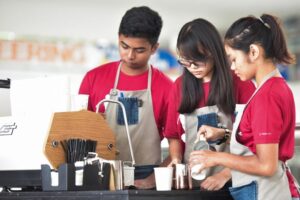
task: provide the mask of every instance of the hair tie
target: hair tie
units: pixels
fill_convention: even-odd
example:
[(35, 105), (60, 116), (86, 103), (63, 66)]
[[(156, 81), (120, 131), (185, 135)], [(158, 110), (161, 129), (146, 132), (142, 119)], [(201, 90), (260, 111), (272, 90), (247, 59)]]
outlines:
[(270, 25), (265, 22), (264, 22), (262, 18), (257, 18), (263, 25), (269, 29), (271, 29)]

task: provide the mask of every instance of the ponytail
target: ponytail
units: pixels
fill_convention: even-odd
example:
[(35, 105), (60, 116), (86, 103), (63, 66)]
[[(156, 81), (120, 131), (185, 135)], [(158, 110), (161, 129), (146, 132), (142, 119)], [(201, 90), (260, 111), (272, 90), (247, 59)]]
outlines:
[(281, 27), (279, 23), (277, 18), (268, 14), (264, 14), (259, 18), (251, 16), (241, 18), (232, 24), (228, 30), (225, 35), (225, 44), (226, 44), (235, 49), (241, 50), (246, 53), (248, 53), (251, 44), (260, 44), (265, 52), (265, 57), (268, 59), (272, 59), (274, 63), (280, 63), (291, 64), (295, 62), (295, 60), (292, 54), (290, 54), (287, 48), (286, 41)]
[(281, 27), (278, 19), (274, 16), (266, 14), (262, 14), (260, 18), (261, 18), (263, 22), (267, 24), (270, 28), (270, 45), (269, 52), (266, 52), (266, 54), (269, 53), (271, 58), (272, 56), (275, 61), (276, 63), (280, 63), (291, 64), (295, 62), (294, 55), (290, 54), (287, 48), (286, 41)]

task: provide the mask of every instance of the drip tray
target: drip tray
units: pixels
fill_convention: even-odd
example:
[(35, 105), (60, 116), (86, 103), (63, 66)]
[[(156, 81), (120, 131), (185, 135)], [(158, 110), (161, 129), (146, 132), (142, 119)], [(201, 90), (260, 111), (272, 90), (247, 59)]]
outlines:
[(31, 188), (31, 190), (40, 190), (42, 183), (41, 174), (41, 170), (9, 170), (7, 171), (0, 171), (0, 187), (7, 188), (21, 188), (25, 190), (29, 188)]

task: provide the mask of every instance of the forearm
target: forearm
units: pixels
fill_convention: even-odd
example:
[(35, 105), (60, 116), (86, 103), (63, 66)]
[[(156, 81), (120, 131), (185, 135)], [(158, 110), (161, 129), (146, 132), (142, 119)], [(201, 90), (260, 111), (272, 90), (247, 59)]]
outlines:
[(170, 158), (173, 162), (173, 160), (177, 160), (180, 163), (182, 160), (182, 147), (181, 143), (179, 139), (170, 138), (168, 139), (169, 145), (169, 150)]
[(225, 168), (219, 172), (214, 174), (214, 175), (208, 177), (200, 184), (201, 188), (208, 190), (219, 190), (224, 187), (224, 186), (231, 178), (231, 173), (229, 168)]
[(244, 173), (262, 176), (272, 176), (277, 168), (278, 161), (273, 164), (272, 164), (265, 162), (257, 157), (256, 155), (248, 156), (242, 156), (231, 154), (220, 152), (221, 156), (217, 158), (218, 165), (221, 165), (229, 168), (233, 170), (239, 171)]
[(229, 135), (231, 134), (231, 131), (228, 129), (212, 127), (207, 125), (202, 125), (199, 129), (198, 134), (203, 134), (208, 141), (215, 141), (221, 139), (223, 139), (226, 134)]
[(195, 151), (191, 152), (189, 161), (190, 165), (202, 164), (203, 168), (207, 168), (216, 166), (220, 165), (225, 167), (245, 173), (250, 174), (262, 176), (272, 176), (276, 172), (278, 164), (278, 146), (277, 142), (272, 144), (256, 144), (256, 153), (250, 156), (238, 155), (222, 152), (217, 152), (205, 150), (203, 151)]
[(218, 174), (226, 179), (226, 182), (231, 179), (231, 170), (229, 168), (225, 168), (218, 173)]
[(168, 166), (171, 162), (172, 160), (170, 155), (167, 156), (169, 157), (166, 157), (162, 163), (161, 162), (160, 167), (164, 167)]

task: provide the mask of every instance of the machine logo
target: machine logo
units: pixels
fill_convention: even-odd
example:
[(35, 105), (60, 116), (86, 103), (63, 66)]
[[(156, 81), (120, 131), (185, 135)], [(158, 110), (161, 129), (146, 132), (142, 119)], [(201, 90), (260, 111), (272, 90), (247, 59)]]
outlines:
[(14, 131), (17, 127), (16, 123), (12, 123), (14, 124), (6, 124), (0, 125), (0, 136), (11, 135), (12, 135)]

